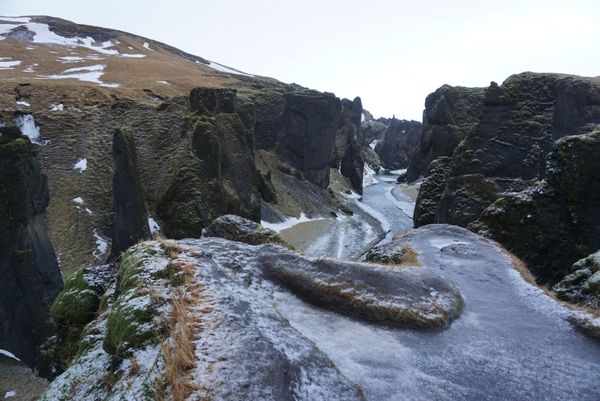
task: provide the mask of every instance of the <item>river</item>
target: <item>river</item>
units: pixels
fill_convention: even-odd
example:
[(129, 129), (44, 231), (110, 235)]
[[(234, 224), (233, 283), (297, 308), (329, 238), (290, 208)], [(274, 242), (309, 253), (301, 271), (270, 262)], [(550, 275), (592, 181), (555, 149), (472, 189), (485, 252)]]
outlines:
[[(446, 330), (434, 331), (390, 328), (372, 325), (314, 307), (282, 292), (276, 300), (277, 308), (297, 330), (310, 339), (331, 358), (340, 371), (352, 381), (360, 385), (368, 399), (381, 401), (420, 400), (600, 400), (600, 343), (587, 337), (576, 330), (565, 319), (568, 311), (536, 287), (525, 282), (497, 247), (465, 231), (441, 227), (415, 238), (423, 264), (438, 271), (459, 287), (465, 300), (465, 308), (461, 317)], [(362, 200), (352, 198), (353, 209), (371, 212), (372, 217), (365, 219), (360, 211), (351, 217), (339, 218), (307, 247), (306, 254), (356, 260), (373, 242), (389, 240), (396, 231), (412, 227), (409, 213), (406, 198), (397, 199), (389, 195), (395, 186), (384, 176), (379, 183), (365, 188)]]

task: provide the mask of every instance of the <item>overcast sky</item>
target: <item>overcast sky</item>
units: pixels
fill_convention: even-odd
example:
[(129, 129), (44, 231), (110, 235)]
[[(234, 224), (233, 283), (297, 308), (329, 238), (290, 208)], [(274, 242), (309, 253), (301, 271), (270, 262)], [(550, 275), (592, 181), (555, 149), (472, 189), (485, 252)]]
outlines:
[(376, 115), (421, 120), (425, 97), (441, 85), (486, 86), (492, 81), (501, 82), (511, 74), (524, 71), (559, 72), (590, 76), (600, 76), (600, 0), (505, 0), (501, 1), (431, 0), (412, 1), (376, 0), (301, 0), (297, 1), (271, 0), (188, 1), (180, 0), (96, 0), (0, 0), (0, 15), (9, 16), (31, 15), (50, 15), (82, 23), (119, 29), (161, 41), (202, 57), (251, 73), (269, 76), (349, 98), (361, 96), (364, 107)]

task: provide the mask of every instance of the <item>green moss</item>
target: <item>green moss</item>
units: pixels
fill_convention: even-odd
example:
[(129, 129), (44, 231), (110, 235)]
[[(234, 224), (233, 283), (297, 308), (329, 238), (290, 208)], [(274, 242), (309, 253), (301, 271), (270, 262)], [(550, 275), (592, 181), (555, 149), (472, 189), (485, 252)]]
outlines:
[(117, 283), (119, 292), (124, 293), (129, 289), (135, 287), (136, 283), (136, 277), (139, 272), (138, 268), (144, 260), (156, 254), (156, 251), (150, 246), (142, 244), (135, 245), (122, 254), (119, 265), (119, 269), (117, 275)]
[(156, 313), (151, 301), (149, 295), (137, 292), (138, 290), (133, 289), (126, 295), (119, 298), (109, 313), (107, 319), (107, 333), (103, 343), (103, 349), (109, 354), (118, 358), (124, 358), (128, 356), (130, 349), (137, 348), (158, 338), (160, 333), (153, 323), (153, 319)]
[(82, 327), (93, 319), (100, 303), (100, 299), (97, 293), (89, 286), (84, 277), (84, 270), (82, 269), (69, 277), (65, 284), (65, 288), (58, 296), (50, 309), (50, 313), (54, 320), (60, 324), (67, 324)]

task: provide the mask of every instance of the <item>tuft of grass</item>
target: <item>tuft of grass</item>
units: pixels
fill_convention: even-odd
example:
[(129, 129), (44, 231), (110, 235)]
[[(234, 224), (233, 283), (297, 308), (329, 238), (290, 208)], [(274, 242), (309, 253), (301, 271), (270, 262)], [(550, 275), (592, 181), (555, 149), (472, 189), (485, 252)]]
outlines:
[(402, 253), (400, 265), (405, 266), (420, 266), (420, 263), (418, 259), (418, 252), (413, 249), (410, 245), (404, 245), (401, 250), (401, 255)]

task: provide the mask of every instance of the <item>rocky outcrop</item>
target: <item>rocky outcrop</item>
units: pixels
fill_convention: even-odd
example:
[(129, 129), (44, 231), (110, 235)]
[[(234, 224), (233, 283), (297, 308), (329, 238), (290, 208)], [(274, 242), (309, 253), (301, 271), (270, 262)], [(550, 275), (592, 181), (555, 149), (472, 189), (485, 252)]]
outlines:
[(256, 245), (270, 243), (291, 247), (274, 231), (266, 228), (255, 222), (236, 215), (225, 215), (214, 220), (208, 227), (203, 230), (203, 237), (218, 237), (234, 241), (244, 242), (252, 245)]
[(446, 186), (450, 169), (451, 158), (442, 156), (432, 161), (429, 165), (425, 173), (425, 177), (422, 182), (420, 188), (415, 205), (413, 217), (414, 226), (417, 227), (435, 223), (439, 207), (440, 200)]
[(236, 92), (232, 90), (221, 90), (198, 88), (190, 94), (190, 106), (196, 114), (190, 118), (191, 130), (191, 152), (183, 157), (174, 175), (173, 180), (157, 205), (157, 213), (163, 223), (163, 228), (166, 235), (171, 238), (200, 237), (203, 229), (218, 216), (230, 213), (241, 215), (256, 220), (260, 219), (259, 177), (254, 160), (253, 150), (254, 140), (254, 114), (248, 111), (244, 103), (236, 104)]
[(421, 136), (421, 123), (416, 121), (400, 120), (393, 118), (386, 121), (387, 125), (383, 140), (379, 141), (376, 145), (374, 150), (378, 155), (381, 161), (382, 166), (389, 170), (395, 170), (407, 168), (410, 161), (418, 150), (419, 141)]
[[(417, 226), (433, 222), (454, 224), (480, 231), (499, 241), (527, 262), (539, 280), (555, 282), (564, 276), (571, 264), (600, 246), (594, 239), (597, 201), (587, 187), (594, 188), (598, 183), (594, 168), (595, 134), (589, 134), (600, 121), (600, 86), (595, 79), (555, 74), (522, 73), (509, 77), (501, 86), (493, 83), (486, 90), (443, 87), (428, 97), (421, 147), (422, 154), (426, 144), (438, 139), (445, 143), (461, 143), (453, 148), (447, 173), (436, 166), (427, 172), (431, 179), (422, 187), (415, 210)], [(462, 133), (448, 142), (449, 133)], [(445, 94), (449, 92), (455, 95), (449, 103)]]
[(342, 176), (347, 177), (351, 184), (352, 188), (360, 194), (362, 193), (364, 162), (362, 156), (362, 149), (363, 139), (361, 131), (362, 104), (361, 99), (358, 97), (351, 101), (347, 99), (343, 99), (341, 103), (342, 107), (341, 112), (340, 126), (337, 132), (336, 139), (336, 157), (334, 165), (335, 167), (339, 166)]
[(30, 366), (34, 366), (38, 353), (38, 347), (56, 331), (49, 317), (49, 306), (61, 290), (63, 285), (58, 263), (46, 230), (46, 217), (45, 212), (48, 205), (48, 192), (46, 176), (42, 174), (40, 164), (36, 158), (37, 152), (27, 137), (23, 136), (18, 129), (10, 127), (0, 127), (0, 278), (0, 348), (10, 351)]
[(597, 156), (600, 151), (600, 128), (588, 134), (568, 136), (558, 140), (548, 160), (547, 178), (533, 187), (521, 192), (507, 194), (485, 209), (476, 223), (472, 224), (470, 228), (483, 233), (496, 239), (525, 260), (532, 271), (541, 282), (556, 282), (563, 278), (569, 271), (570, 266), (577, 260), (586, 256), (592, 251), (600, 248), (600, 195), (596, 189), (600, 183), (600, 166)]
[(422, 131), (417, 150), (413, 154), (408, 167), (406, 178), (409, 182), (415, 180), (425, 172), (432, 161), (442, 156), (452, 156), (456, 147), (478, 124), (485, 88), (476, 88), (454, 87), (445, 84), (426, 98), (423, 119)]
[(600, 296), (600, 259), (600, 252), (596, 252), (572, 264), (569, 275), (567, 275), (558, 283), (551, 288), (559, 298), (570, 302), (581, 303), (593, 308), (598, 308)]
[(142, 240), (150, 238), (150, 234), (139, 174), (135, 141), (131, 133), (121, 129), (116, 129), (113, 135), (113, 155), (115, 166), (115, 171), (113, 179), (113, 190), (115, 214), (113, 228), (111, 256), (117, 258), (128, 248)]
[[(97, 317), (84, 327), (74, 363), (53, 382), (41, 400), (63, 399), (67, 396), (77, 399), (115, 399), (125, 396), (141, 400), (155, 399), (158, 394), (169, 400), (176, 389), (193, 399), (208, 397), (225, 400), (254, 399), (285, 399), (312, 400), (316, 397), (331, 400), (364, 400), (365, 396), (357, 385), (339, 371), (328, 355), (285, 318), (299, 302), (295, 294), (312, 303), (369, 322), (418, 327), (443, 327), (461, 312), (462, 298), (454, 286), (447, 283), (432, 271), (391, 268), (380, 265), (307, 259), (275, 244), (255, 246), (218, 238), (207, 238), (198, 240), (152, 241), (139, 244), (123, 254), (116, 279), (111, 282), (100, 303), (107, 307), (97, 311)], [(171, 362), (184, 345), (180, 333), (184, 332), (192, 342), (192, 360), (175, 367)]]

